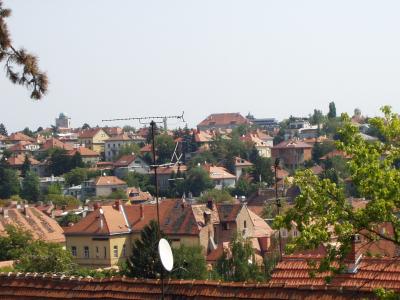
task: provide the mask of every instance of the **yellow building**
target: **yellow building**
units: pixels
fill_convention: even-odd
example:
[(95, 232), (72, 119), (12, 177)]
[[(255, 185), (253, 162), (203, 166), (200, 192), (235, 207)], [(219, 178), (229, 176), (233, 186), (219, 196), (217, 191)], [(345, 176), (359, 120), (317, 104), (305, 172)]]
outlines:
[(78, 137), (78, 142), (85, 147), (96, 152), (100, 154), (103, 154), (105, 150), (105, 141), (111, 137), (101, 128), (96, 127), (98, 128), (93, 128), (85, 130), (80, 133)]

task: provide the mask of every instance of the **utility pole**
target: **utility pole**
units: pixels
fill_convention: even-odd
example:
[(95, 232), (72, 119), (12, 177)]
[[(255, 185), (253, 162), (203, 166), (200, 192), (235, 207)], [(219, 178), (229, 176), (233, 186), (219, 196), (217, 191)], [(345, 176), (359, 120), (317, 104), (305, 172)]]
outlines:
[[(278, 196), (278, 191), (277, 174), (277, 170), (279, 166), (280, 162), (280, 159), (276, 157), (274, 165), (275, 177), (275, 197), (277, 209), (277, 215), (280, 215), (280, 210), (281, 204), (280, 200)], [(280, 262), (282, 259), (282, 243), (281, 232), (280, 227), (278, 232), (279, 242), (279, 252)]]

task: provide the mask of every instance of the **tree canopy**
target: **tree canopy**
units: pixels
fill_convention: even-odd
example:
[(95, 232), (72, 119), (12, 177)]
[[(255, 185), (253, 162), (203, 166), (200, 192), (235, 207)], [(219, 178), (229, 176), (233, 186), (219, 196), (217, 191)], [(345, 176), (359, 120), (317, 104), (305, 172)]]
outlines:
[[(334, 260), (342, 261), (350, 250), (354, 234), (361, 234), (368, 240), (384, 239), (392, 242), (396, 245), (400, 245), (400, 221), (398, 214), (400, 207), (400, 170), (396, 164), (400, 157), (400, 120), (397, 114), (393, 113), (390, 107), (382, 107), (383, 116), (370, 119), (370, 124), (374, 125), (384, 137), (385, 142), (367, 142), (361, 136), (346, 114), (342, 115), (343, 128), (339, 131), (340, 139), (337, 143), (337, 147), (352, 157), (347, 163), (352, 181), (361, 197), (367, 199), (366, 207), (355, 210), (346, 199), (344, 187), (333, 182), (328, 178), (320, 178), (314, 175), (309, 170), (297, 172), (293, 183), (300, 188), (300, 195), (296, 198), (294, 207), (288, 210), (286, 214), (276, 218), (274, 228), (284, 227), (290, 228), (292, 220), (297, 224), (300, 236), (288, 244), (287, 251), (293, 251), (299, 249), (313, 249), (322, 244), (326, 246), (328, 253), (319, 270), (332, 268), (330, 263)], [(378, 226), (384, 223), (393, 227), (394, 233), (390, 235), (377, 230)], [(335, 244), (331, 243), (335, 239)]]

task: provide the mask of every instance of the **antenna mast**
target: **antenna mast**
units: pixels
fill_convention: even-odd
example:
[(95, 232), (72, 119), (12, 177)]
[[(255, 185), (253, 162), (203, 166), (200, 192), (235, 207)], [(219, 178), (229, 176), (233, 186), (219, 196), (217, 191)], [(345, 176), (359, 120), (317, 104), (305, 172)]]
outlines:
[[(155, 191), (157, 214), (158, 234), (158, 238), (160, 241), (161, 235), (160, 221), (159, 204), (159, 192), (158, 181), (157, 170), (161, 165), (157, 165), (156, 162), (155, 136), (156, 123), (164, 124), (164, 130), (167, 131), (167, 119), (176, 119), (185, 122), (184, 117), (184, 111), (181, 115), (159, 116), (130, 117), (125, 118), (105, 119), (101, 122), (126, 121), (128, 120), (133, 121), (137, 121), (141, 124), (150, 125), (151, 129), (152, 147), (153, 165), (150, 166), (154, 169), (155, 185)], [(161, 267), (161, 299), (165, 300), (164, 299), (164, 271)], [(176, 148), (173, 154), (175, 154)]]

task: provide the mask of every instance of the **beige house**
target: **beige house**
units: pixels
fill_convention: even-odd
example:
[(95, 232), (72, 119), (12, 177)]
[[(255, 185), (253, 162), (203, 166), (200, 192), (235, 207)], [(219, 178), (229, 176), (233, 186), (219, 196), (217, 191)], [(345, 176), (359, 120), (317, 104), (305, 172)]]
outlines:
[(101, 128), (92, 128), (83, 131), (79, 134), (78, 139), (78, 143), (83, 146), (100, 154), (103, 154), (105, 150), (105, 141), (111, 137)]
[(96, 179), (94, 183), (96, 196), (108, 196), (113, 192), (117, 191), (119, 189), (126, 190), (127, 186), (126, 182), (122, 180), (115, 176), (101, 176), (97, 178)]

